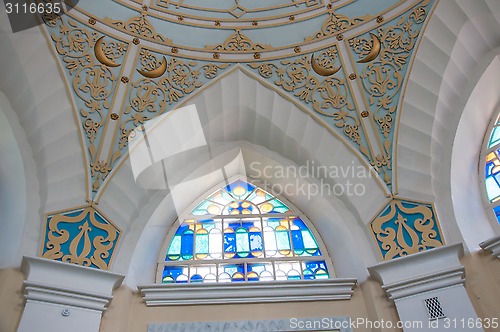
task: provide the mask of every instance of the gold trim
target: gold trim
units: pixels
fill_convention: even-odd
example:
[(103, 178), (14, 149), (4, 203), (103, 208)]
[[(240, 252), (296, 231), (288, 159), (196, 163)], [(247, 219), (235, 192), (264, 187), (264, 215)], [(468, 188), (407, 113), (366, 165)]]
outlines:
[[(419, 250), (415, 251), (413, 249), (409, 249), (414, 251), (408, 254), (412, 254), (428, 250), (445, 245), (446, 245), (446, 240), (445, 235), (442, 231), (437, 213), (435, 206), (433, 202), (428, 202), (400, 197), (392, 195), (384, 204), (373, 216), (370, 220), (367, 225), (370, 230), (371, 235), (376, 247), (380, 259), (384, 261), (396, 258), (397, 257), (393, 257), (387, 258), (383, 255), (380, 247), (379, 240), (376, 235), (372, 227), (374, 221), (379, 218), (380, 214), (391, 206), (392, 202), (398, 202), (395, 204), (406, 202), (417, 206), (413, 208), (419, 211), (422, 206), (430, 206), (430, 208), (434, 217), (438, 232), (440, 236), (441, 240), (440, 242), (431, 238), (428, 238), (431, 244), (434, 240), (435, 241), (441, 244), (427, 249)], [(413, 242), (411, 247), (415, 246), (415, 242)], [(407, 256), (405, 255), (400, 255), (400, 257)], [(387, 239), (388, 235), (383, 237)], [(396, 236), (394, 233), (391, 235)], [(426, 230), (431, 232), (432, 230)], [(424, 227), (423, 223), (421, 226)], [(422, 233), (424, 229), (422, 228)], [(405, 225), (402, 225), (403, 228)], [(394, 216), (390, 217), (393, 218)]]
[(265, 50), (272, 49), (272, 46), (263, 44), (255, 43), (248, 37), (242, 33), (241, 34), (241, 29), (236, 29), (234, 33), (227, 38), (224, 42), (216, 45), (207, 45), (203, 48), (206, 50), (213, 51), (222, 51), (239, 52), (260, 51)]
[[(286, 54), (266, 57), (266, 60), (284, 59), (283, 58), (294, 56), (293, 48), (296, 46), (302, 46), (306, 45), (329, 38), (329, 36), (323, 38), (319, 38), (313, 42), (303, 42), (293, 45), (287, 45), (275, 47), (270, 49), (262, 50), (262, 52), (272, 52), (284, 50), (290, 52)], [(150, 49), (156, 51), (164, 53), (164, 45), (176, 47), (180, 50), (199, 52), (203, 54), (208, 51), (202, 48), (176, 45), (167, 41), (163, 43), (143, 36), (143, 38), (159, 45), (149, 46)], [(236, 63), (257, 61), (253, 57), (253, 52), (248, 52), (248, 59), (234, 59), (222, 58), (215, 59), (225, 62), (231, 62)], [(185, 57), (193, 60), (210, 61), (207, 53), (207, 57), (195, 55), (186, 55)], [(385, 13), (399, 6), (403, 6), (405, 2), (404, 0), (400, 0), (400, 1), (380, 13)], [(221, 28), (234, 30), (237, 27), (231, 26), (215, 27), (212, 25), (213, 21), (212, 20), (208, 28), (219, 29)], [(74, 10), (82, 15), (87, 17), (92, 16), (88, 12), (79, 8), (74, 8)], [(323, 49), (326, 46), (320, 46), (309, 49), (308, 52), (312, 52)], [(110, 25), (103, 21), (102, 23), (127, 34), (127, 31)], [(395, 17), (407, 11), (411, 6), (403, 8)], [(72, 11), (66, 14), (79, 22), (80, 19), (73, 16)], [(192, 24), (189, 21), (182, 24), (189, 24), (195, 27), (199, 26), (206, 27), (205, 25)], [(238, 26), (237, 29), (248, 29), (253, 27), (251, 26)], [(260, 25), (253, 28), (260, 28), (273, 27)], [(141, 9), (129, 6), (132, 10), (137, 11)], [(103, 32), (112, 36), (114, 35), (108, 31)], [(350, 27), (342, 32), (350, 31)], [(176, 22), (176, 20), (168, 20), (166, 21)], [(153, 16), (150, 11), (147, 15)]]
[[(211, 86), (237, 70), (241, 70), (246, 75), (268, 88), (277, 93), (283, 98), (288, 101), (307, 114), (312, 117), (314, 121), (324, 128), (333, 136), (341, 142), (360, 161), (372, 175), (382, 191), (386, 193), (387, 191), (382, 183), (378, 173), (371, 167), (369, 161), (365, 158), (363, 156), (360, 151), (351, 146), (346, 140), (331, 128), (325, 124), (314, 114), (310, 110), (281, 91), (269, 83), (241, 65), (236, 65), (221, 75), (215, 80), (211, 81), (204, 85), (179, 104), (175, 108), (181, 108), (188, 104), (189, 102)], [(95, 197), (95, 201), (98, 202), (104, 194), (108, 185), (123, 164), (129, 157), (130, 152), (128, 151), (122, 155), (119, 161), (115, 166), (110, 174), (106, 178)], [(170, 116), (167, 112), (166, 116)]]
[[(91, 262), (99, 269), (106, 270), (110, 270), (122, 237), (122, 229), (115, 224), (111, 219), (96, 206), (96, 204), (91, 203), (75, 207), (51, 212), (47, 212), (44, 214), (42, 235), (40, 243), (39, 257), (45, 257), (47, 253), (44, 254), (44, 250), (46, 246), (45, 240), (47, 235), (48, 223), (48, 218), (52, 217), (51, 221), (55, 216), (62, 216), (65, 214), (78, 211), (93, 210), (98, 214), (118, 233), (116, 238), (111, 241), (115, 241), (114, 246), (106, 250), (106, 247), (100, 239), (96, 242), (94, 237), (94, 244), (99, 244), (100, 248), (95, 248), (94, 256), (98, 253), (98, 256), (104, 255), (112, 249), (111, 257), (108, 264), (102, 263), (99, 264), (99, 260)], [(71, 263), (76, 263), (80, 265), (84, 265), (82, 255), (78, 255), (76, 254), (78, 242), (77, 238), (82, 237), (89, 231), (88, 227), (83, 226), (79, 235), (71, 241), (70, 251), (73, 253), (73, 258), (68, 255), (67, 259), (71, 259)], [(46, 258), (51, 259), (58, 260), (58, 258), (48, 257)], [(84, 248), (83, 251), (87, 250), (87, 256), (90, 252), (89, 250)], [(78, 217), (67, 217), (73, 220)], [(88, 246), (90, 244), (85, 242), (84, 246)], [(59, 258), (64, 259), (65, 256)], [(70, 240), (69, 238), (64, 243)], [(79, 257), (74, 257), (75, 256), (81, 256)]]
[(324, 22), (320, 31), (311, 36), (305, 38), (304, 41), (309, 43), (318, 39), (322, 39), (336, 35), (349, 29), (366, 22), (372, 19), (374, 15), (367, 15), (350, 18), (344, 15), (335, 13), (335, 10), (328, 10), (329, 15)]
[(131, 18), (126, 21), (118, 20), (114, 20), (109, 17), (102, 18), (102, 23), (104, 24), (129, 33), (135, 36), (141, 37), (162, 43), (173, 44), (172, 40), (168, 39), (161, 35), (157, 33), (154, 27), (147, 18), (147, 11), (142, 11), (139, 15)]

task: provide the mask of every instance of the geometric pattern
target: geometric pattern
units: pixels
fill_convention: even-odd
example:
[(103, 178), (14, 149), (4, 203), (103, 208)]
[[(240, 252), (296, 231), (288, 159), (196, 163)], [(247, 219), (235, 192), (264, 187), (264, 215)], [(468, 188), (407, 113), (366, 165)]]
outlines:
[(262, 189), (241, 180), (238, 180), (221, 188), (197, 205), (169, 238), (166, 253), (161, 259), (158, 269), (162, 283), (236, 282), (272, 281), (277, 280), (308, 280), (329, 278), (328, 269), (316, 238), (304, 220), (296, 215), (280, 200)]

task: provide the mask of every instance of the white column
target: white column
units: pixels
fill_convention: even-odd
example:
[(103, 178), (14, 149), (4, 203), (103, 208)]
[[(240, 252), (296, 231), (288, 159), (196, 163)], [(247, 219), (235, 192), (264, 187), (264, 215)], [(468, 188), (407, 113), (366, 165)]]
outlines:
[[(463, 256), (463, 244), (455, 244), (440, 247), (378, 264), (369, 268), (370, 274), (381, 283), (389, 299), (394, 301), (401, 321), (409, 325), (402, 329), (406, 331), (484, 331), (475, 325), (480, 323), (464, 287), (465, 277), (464, 268), (458, 259)], [(431, 318), (432, 313), (437, 314), (444, 317), (436, 319)], [(421, 326), (413, 325), (409, 324), (421, 324)]]
[(17, 332), (98, 332), (102, 315), (112, 298), (112, 291), (122, 283), (124, 277), (110, 272), (41, 258), (23, 257), (22, 268), (27, 277), (25, 283), (26, 303), (19, 327)]
[(490, 251), (492, 255), (500, 259), (500, 236), (496, 236), (496, 237), (490, 239), (483, 242), (479, 244), (480, 247), (486, 251)]

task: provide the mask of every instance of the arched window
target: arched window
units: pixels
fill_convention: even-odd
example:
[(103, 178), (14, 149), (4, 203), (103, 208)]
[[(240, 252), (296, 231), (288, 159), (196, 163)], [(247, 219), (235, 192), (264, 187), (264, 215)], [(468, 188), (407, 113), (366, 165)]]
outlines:
[(500, 117), (498, 114), (494, 122), (491, 124), (486, 136), (485, 143), (481, 160), (485, 160), (484, 175), (483, 175), (485, 186), (487, 203), (491, 208), (498, 222), (500, 223)]
[(330, 278), (333, 269), (317, 233), (299, 212), (266, 191), (247, 182), (237, 180), (212, 193), (194, 208), (167, 237), (158, 266), (157, 282), (166, 283), (233, 282), (270, 281), (277, 280), (305, 280)]

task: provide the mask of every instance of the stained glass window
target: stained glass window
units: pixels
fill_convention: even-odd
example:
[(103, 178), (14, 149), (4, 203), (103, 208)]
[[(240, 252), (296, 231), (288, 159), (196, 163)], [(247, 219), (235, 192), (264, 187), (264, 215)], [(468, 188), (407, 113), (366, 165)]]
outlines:
[(486, 144), (484, 156), (485, 160), (484, 176), (484, 180), (486, 191), (486, 196), (496, 218), (499, 223), (500, 221), (500, 117), (498, 117), (489, 132), (488, 140)]
[(170, 237), (164, 253), (159, 264), (159, 278), (162, 283), (238, 282), (272, 281), (277, 280), (303, 280), (324, 279), (330, 277), (328, 260), (321, 254), (323, 246), (303, 219), (279, 199), (262, 189), (244, 181), (237, 180), (211, 194), (194, 208)]

